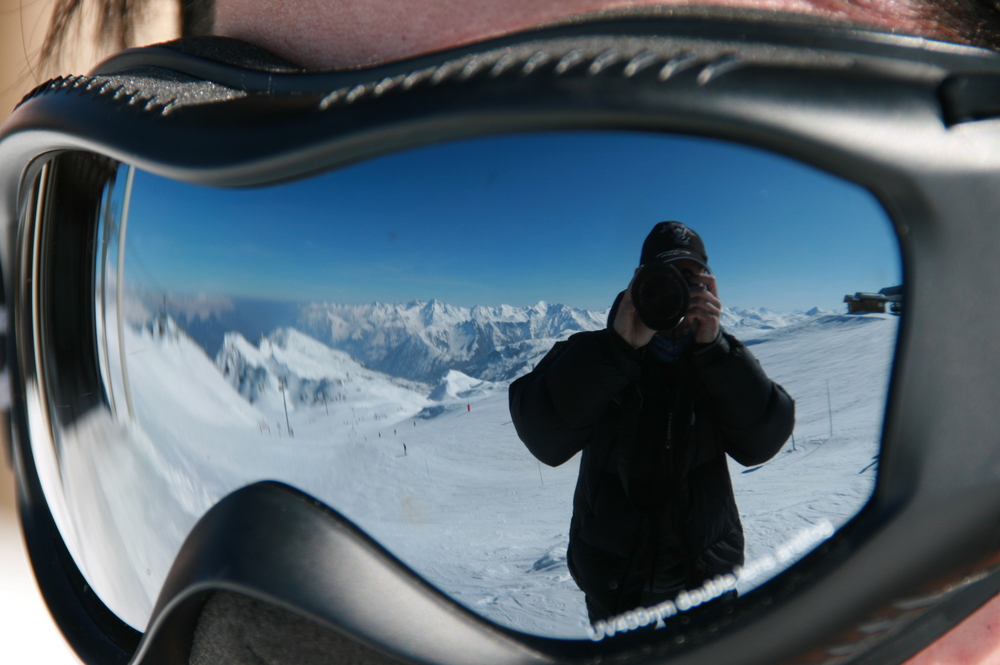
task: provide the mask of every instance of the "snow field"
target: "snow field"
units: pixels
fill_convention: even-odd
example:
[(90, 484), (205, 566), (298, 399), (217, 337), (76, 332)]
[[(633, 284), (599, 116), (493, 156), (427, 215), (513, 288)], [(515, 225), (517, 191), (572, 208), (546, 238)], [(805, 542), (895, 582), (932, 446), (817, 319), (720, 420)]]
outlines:
[[(750, 347), (770, 377), (783, 386), (796, 401), (795, 449), (791, 441), (767, 464), (747, 470), (730, 460), (730, 469), (746, 537), (747, 561), (772, 553), (775, 546), (792, 538), (797, 531), (827, 517), (836, 529), (858, 512), (872, 493), (877, 471), (877, 457), (898, 320), (896, 316), (876, 314), (856, 315), (827, 314), (804, 320), (753, 339)], [(833, 431), (830, 436), (831, 414)]]
[[(116, 396), (119, 423), (98, 419), (78, 425), (81, 446), (65, 450), (80, 459), (63, 467), (88, 469), (62, 481), (81, 538), (99, 538), (105, 555), (80, 564), (103, 600), (133, 626), (142, 629), (174, 556), (193, 524), (221, 497), (252, 482), (277, 479), (310, 493), (345, 515), (422, 576), (462, 604), (492, 620), (518, 630), (555, 637), (586, 638), (584, 599), (568, 574), (565, 555), (578, 458), (554, 470), (539, 464), (518, 440), (508, 414), (506, 382), (491, 383), (451, 370), (435, 387), (369, 370), (348, 355), (292, 329), (279, 330), (256, 346), (233, 334), (215, 363), (181, 330), (168, 325), (126, 329), (124, 340), (136, 422), (123, 417), (123, 400)], [(747, 470), (731, 462), (731, 472), (747, 540), (747, 560), (769, 554), (799, 531), (825, 517), (838, 526), (855, 514), (870, 496), (897, 318), (877, 315), (847, 316), (816, 313), (778, 322), (784, 327), (748, 327), (751, 349), (770, 376), (783, 385), (796, 400), (795, 450), (790, 442), (770, 463)], [(117, 345), (109, 344), (111, 374), (119, 373)], [(136, 587), (142, 587), (146, 603), (131, 602)], [(285, 406), (294, 437), (287, 435)], [(831, 411), (835, 435), (828, 434)], [(277, 387), (287, 384), (284, 401)]]

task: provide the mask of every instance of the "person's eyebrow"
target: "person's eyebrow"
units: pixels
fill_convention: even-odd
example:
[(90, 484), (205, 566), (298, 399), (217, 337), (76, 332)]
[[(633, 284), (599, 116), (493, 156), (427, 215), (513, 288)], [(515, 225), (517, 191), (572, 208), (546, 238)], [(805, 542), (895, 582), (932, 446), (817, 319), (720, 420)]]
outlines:
[(996, 0), (918, 0), (917, 8), (922, 18), (935, 28), (936, 34), (929, 34), (924, 36), (996, 50), (1000, 50), (1000, 2)]

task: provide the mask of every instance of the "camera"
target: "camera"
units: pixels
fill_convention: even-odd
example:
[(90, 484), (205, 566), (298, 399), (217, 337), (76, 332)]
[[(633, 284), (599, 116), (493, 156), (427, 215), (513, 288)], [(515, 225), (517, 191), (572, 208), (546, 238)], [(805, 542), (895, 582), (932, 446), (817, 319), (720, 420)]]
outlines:
[(645, 325), (656, 331), (670, 331), (678, 326), (689, 308), (692, 289), (697, 290), (703, 287), (695, 281), (696, 274), (688, 269), (680, 269), (674, 265), (673, 261), (664, 261), (642, 266), (636, 275), (632, 285), (632, 301), (640, 318)]

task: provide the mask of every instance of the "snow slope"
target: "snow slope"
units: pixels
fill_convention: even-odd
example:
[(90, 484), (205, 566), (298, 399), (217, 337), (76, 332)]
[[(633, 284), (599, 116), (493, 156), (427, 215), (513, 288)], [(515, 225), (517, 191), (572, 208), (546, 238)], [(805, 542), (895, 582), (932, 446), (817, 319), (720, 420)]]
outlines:
[(458, 401), (496, 389), (496, 385), (492, 382), (474, 378), (456, 370), (449, 370), (430, 394), (429, 399), (437, 401)]
[[(349, 401), (356, 405), (399, 403), (418, 410), (423, 407), (428, 386), (392, 377), (366, 368), (345, 352), (331, 348), (295, 329), (284, 327), (261, 339), (256, 347), (238, 333), (227, 333), (215, 361), (223, 376), (252, 404), (265, 399), (272, 409), (284, 408), (285, 403), (292, 412), (303, 406)], [(280, 395), (284, 388), (285, 399)]]
[[(103, 599), (140, 629), (185, 534), (208, 508), (231, 491), (260, 480), (279, 480), (304, 490), (344, 514), (430, 582), (478, 613), (517, 630), (559, 637), (584, 637), (586, 620), (583, 597), (567, 573), (565, 553), (578, 458), (554, 469), (539, 465), (519, 441), (510, 422), (505, 381), (495, 382), (454, 370), (440, 373), (435, 386), (408, 382), (365, 367), (349, 355), (293, 329), (279, 330), (254, 345), (238, 335), (230, 335), (215, 362), (171, 322), (168, 326), (127, 327), (124, 340), (136, 420), (116, 435), (94, 432), (94, 489), (80, 489), (79, 520), (102, 519), (105, 546), (118, 566), (135, 570), (134, 583), (146, 590), (148, 605), (120, 609), (104, 585), (113, 575), (91, 562), (83, 567)], [(865, 503), (873, 486), (880, 426), (898, 319), (885, 315), (846, 316), (815, 312), (782, 319), (741, 317), (749, 344), (767, 372), (796, 398), (796, 435), (772, 461), (750, 470), (730, 464), (747, 540), (748, 560), (770, 552), (804, 526), (826, 517), (838, 527)], [(511, 342), (524, 346), (519, 358), (542, 356), (553, 338)], [(452, 310), (432, 306), (426, 313), (432, 323)], [(287, 384), (286, 402), (278, 390), (281, 379)], [(286, 404), (293, 437), (284, 425)], [(483, 356), (476, 367), (490, 369)]]
[(769, 553), (775, 544), (789, 540), (796, 531), (826, 516), (837, 528), (857, 512), (873, 491), (877, 467), (877, 455), (899, 317), (886, 314), (845, 315), (820, 313), (747, 341), (750, 348), (770, 376), (784, 387), (796, 401), (796, 424), (793, 438), (774, 459), (761, 466), (746, 470), (730, 460), (731, 473), (747, 541), (747, 560)]

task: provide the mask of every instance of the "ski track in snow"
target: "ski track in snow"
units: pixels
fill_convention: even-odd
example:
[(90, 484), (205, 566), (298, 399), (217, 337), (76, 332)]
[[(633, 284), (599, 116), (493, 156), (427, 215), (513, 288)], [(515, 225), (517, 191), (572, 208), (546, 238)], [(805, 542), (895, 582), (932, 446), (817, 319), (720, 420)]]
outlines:
[[(245, 342), (261, 370), (253, 403), (239, 393), (198, 345), (181, 331), (168, 326), (166, 332), (126, 329), (125, 343), (136, 417), (144, 444), (108, 453), (103, 462), (134, 470), (127, 474), (101, 474), (100, 486), (108, 496), (129, 496), (129, 502), (117, 501), (116, 523), (143, 525), (156, 513), (158, 532), (135, 529), (106, 541), (119, 561), (127, 560), (147, 593), (150, 607), (185, 534), (211, 505), (230, 492), (259, 480), (279, 480), (314, 495), (345, 515), (423, 577), (462, 604), (489, 619), (518, 630), (555, 637), (583, 638), (587, 623), (583, 598), (566, 567), (566, 545), (579, 456), (556, 469), (540, 465), (517, 438), (507, 407), (507, 383), (490, 383), (451, 371), (434, 390), (418, 394), (415, 382), (401, 382), (361, 366), (348, 356), (293, 330), (259, 348)], [(767, 372), (796, 399), (795, 449), (790, 440), (772, 461), (749, 471), (730, 460), (730, 469), (746, 537), (747, 561), (766, 554), (824, 516), (838, 528), (865, 504), (874, 486), (880, 430), (898, 318), (887, 315), (850, 316), (821, 313), (778, 322), (784, 327), (747, 329), (749, 346)], [(287, 399), (294, 436), (289, 438), (277, 376), (290, 377)], [(340, 391), (337, 399), (306, 394), (322, 376)], [(141, 628), (150, 608), (133, 608), (128, 621)], [(109, 350), (113, 373), (117, 370), (117, 349)], [(84, 562), (88, 577), (103, 577)], [(308, 375), (314, 383), (294, 383)]]

